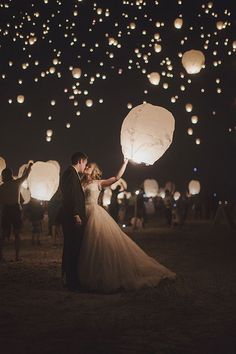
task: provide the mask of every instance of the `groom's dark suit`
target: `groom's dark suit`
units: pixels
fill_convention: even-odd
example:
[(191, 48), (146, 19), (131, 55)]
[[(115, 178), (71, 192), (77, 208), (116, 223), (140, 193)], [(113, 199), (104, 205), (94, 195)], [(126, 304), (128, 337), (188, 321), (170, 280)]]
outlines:
[[(64, 239), (63, 257), (62, 264), (63, 271), (65, 272), (66, 278), (66, 285), (71, 290), (77, 289), (79, 287), (78, 270), (78, 262), (82, 239), (84, 231), (85, 215), (85, 199), (79, 176), (77, 172), (73, 166), (70, 166), (64, 173), (62, 176), (60, 186), (62, 194), (62, 223)], [(82, 221), (82, 226), (75, 223), (75, 215), (79, 215)]]

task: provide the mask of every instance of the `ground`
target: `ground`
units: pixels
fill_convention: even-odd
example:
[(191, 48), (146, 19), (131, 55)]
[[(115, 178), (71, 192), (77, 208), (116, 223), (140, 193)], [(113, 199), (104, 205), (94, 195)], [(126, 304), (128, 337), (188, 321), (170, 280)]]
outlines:
[(70, 293), (62, 287), (60, 276), (61, 246), (53, 246), (52, 240), (47, 236), (43, 237), (41, 246), (32, 246), (29, 230), (25, 228), (22, 239), (22, 252), (23, 262), (13, 262), (13, 239), (6, 245), (5, 252), (6, 263), (0, 265), (0, 352), (6, 354), (47, 354), (51, 353), (64, 354), (180, 354), (236, 354), (236, 348), (236, 234), (225, 225), (214, 226), (209, 222), (199, 221), (186, 224), (181, 230), (150, 225), (142, 231), (128, 230), (129, 236), (143, 248), (146, 252), (177, 273), (177, 279), (173, 282), (163, 281), (158, 288), (104, 295), (92, 293)]

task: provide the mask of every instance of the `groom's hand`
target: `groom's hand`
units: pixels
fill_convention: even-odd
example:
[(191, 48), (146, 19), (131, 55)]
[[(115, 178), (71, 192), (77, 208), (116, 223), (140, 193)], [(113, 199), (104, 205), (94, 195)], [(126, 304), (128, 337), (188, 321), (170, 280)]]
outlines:
[(79, 215), (75, 215), (74, 217), (75, 219), (75, 223), (78, 225), (82, 225), (82, 221)]

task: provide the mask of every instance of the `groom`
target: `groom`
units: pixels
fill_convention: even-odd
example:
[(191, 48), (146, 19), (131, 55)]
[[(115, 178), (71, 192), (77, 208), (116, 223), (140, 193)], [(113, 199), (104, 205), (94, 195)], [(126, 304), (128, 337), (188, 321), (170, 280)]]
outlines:
[(83, 190), (81, 185), (79, 173), (83, 173), (88, 159), (84, 153), (80, 152), (75, 152), (71, 158), (71, 166), (69, 166), (62, 176), (60, 186), (62, 194), (62, 224), (64, 240), (62, 263), (62, 271), (65, 275), (66, 279), (66, 285), (69, 290), (74, 291), (79, 290), (78, 265), (79, 254), (84, 231), (85, 217), (85, 199)]

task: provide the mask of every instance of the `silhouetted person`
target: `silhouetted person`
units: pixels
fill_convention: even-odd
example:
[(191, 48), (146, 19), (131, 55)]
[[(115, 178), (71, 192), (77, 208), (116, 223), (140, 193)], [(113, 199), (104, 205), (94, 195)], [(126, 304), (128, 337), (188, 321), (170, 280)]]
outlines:
[(171, 226), (172, 222), (172, 208), (173, 200), (171, 194), (169, 190), (165, 190), (165, 196), (163, 200), (165, 209), (165, 215), (166, 221), (168, 226)]
[(48, 213), (49, 234), (52, 235), (52, 239), (55, 246), (57, 244), (60, 238), (62, 233), (61, 227), (62, 221), (61, 219), (62, 197), (61, 191), (58, 187), (58, 189), (48, 203), (47, 209)]
[(20, 253), (20, 233), (22, 225), (21, 213), (20, 198), (20, 189), (21, 185), (28, 176), (31, 169), (32, 163), (30, 163), (20, 178), (14, 179), (12, 171), (10, 168), (5, 168), (2, 172), (2, 179), (3, 183), (0, 187), (0, 204), (2, 204), (2, 218), (1, 216), (2, 235), (0, 241), (0, 262), (3, 258), (2, 251), (5, 238), (8, 237), (11, 231), (11, 227), (13, 227), (15, 238), (15, 260), (18, 261), (20, 260), (19, 251)]
[(120, 186), (118, 186), (112, 191), (111, 202), (109, 208), (109, 212), (110, 214), (117, 223), (118, 223), (119, 219), (118, 221), (119, 206), (118, 199), (118, 195), (120, 192)]

